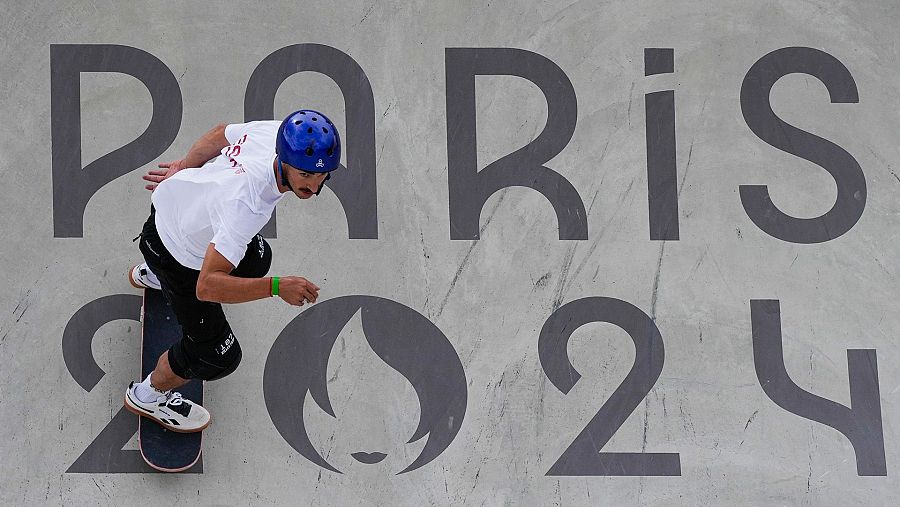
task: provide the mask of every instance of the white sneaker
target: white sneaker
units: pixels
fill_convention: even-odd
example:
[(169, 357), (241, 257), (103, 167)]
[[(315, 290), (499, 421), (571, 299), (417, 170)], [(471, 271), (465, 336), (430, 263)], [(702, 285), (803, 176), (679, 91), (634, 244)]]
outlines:
[(134, 392), (136, 383), (132, 382), (125, 394), (125, 408), (135, 414), (151, 419), (172, 431), (182, 433), (188, 433), (202, 431), (211, 423), (210, 413), (202, 406), (182, 397), (180, 393), (172, 391), (158, 397), (155, 401), (147, 403), (141, 402)]
[(161, 285), (158, 278), (150, 270), (146, 263), (143, 263), (132, 267), (129, 273), (129, 280), (132, 286), (139, 289), (143, 289), (148, 288), (157, 290), (161, 290)]

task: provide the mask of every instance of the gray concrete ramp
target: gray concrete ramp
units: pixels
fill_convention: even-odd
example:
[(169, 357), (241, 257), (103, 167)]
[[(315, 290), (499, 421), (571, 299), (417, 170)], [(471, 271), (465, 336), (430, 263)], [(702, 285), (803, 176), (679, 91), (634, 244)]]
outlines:
[[(728, 1), (254, 2), (112, 2), (103, 0), (4, 5), (0, 123), (2, 266), (0, 308), (0, 505), (887, 505), (900, 504), (900, 347), (900, 267), (900, 60), (897, 47), (900, 9), (893, 1)], [(276, 298), (225, 307), (244, 357), (237, 372), (204, 388), (213, 423), (203, 434), (202, 462), (183, 474), (160, 474), (147, 467), (137, 450), (137, 418), (121, 408), (124, 389), (141, 371), (140, 295), (124, 275), (141, 257), (134, 239), (149, 212), (150, 196), (140, 177), (160, 162), (181, 158), (198, 137), (216, 124), (280, 118), (303, 106), (329, 113), (344, 139), (343, 167), (319, 197), (304, 201), (288, 196), (264, 231), (275, 253), (270, 275), (307, 277), (321, 287), (319, 303), (298, 310)]]

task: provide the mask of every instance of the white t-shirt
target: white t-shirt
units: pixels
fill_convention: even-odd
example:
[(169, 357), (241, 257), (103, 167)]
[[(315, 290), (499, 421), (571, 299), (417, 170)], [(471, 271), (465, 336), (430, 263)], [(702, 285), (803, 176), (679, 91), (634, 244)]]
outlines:
[(220, 155), (200, 168), (184, 169), (162, 182), (151, 195), (156, 212), (156, 226), (163, 244), (175, 259), (188, 268), (199, 270), (210, 242), (234, 267), (239, 264), (251, 240), (269, 220), (276, 205), (284, 195), (278, 189), (273, 168), (275, 140), (280, 121), (259, 121), (247, 123), (227, 125), (225, 135), (230, 145), (222, 150)]

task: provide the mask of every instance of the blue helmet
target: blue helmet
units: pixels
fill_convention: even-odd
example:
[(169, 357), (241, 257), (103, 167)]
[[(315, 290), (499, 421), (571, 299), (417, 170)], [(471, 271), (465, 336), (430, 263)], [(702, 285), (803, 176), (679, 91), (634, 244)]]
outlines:
[(329, 173), (339, 167), (341, 155), (341, 146), (339, 134), (330, 119), (317, 111), (305, 109), (294, 112), (286, 117), (281, 124), (277, 133), (275, 150), (279, 160), (279, 164), (283, 162), (306, 172), (317, 173)]

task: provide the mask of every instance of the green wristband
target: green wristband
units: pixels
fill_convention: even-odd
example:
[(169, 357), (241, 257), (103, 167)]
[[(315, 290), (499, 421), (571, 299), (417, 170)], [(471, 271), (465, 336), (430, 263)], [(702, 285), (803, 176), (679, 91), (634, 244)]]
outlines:
[(275, 296), (279, 295), (279, 277), (272, 277), (271, 282), (271, 296)]

